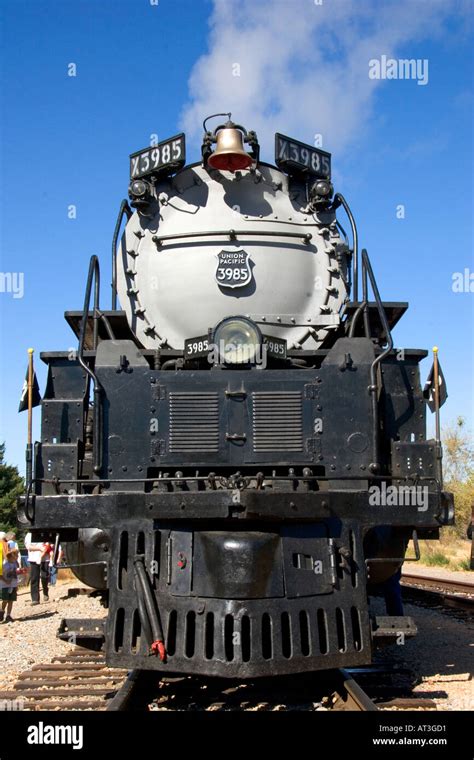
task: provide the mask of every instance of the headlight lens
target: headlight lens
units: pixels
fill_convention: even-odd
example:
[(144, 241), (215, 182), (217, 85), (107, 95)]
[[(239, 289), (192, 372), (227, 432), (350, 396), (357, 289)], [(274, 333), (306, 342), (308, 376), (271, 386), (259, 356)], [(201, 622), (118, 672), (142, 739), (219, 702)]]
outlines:
[(133, 196), (139, 197), (144, 196), (148, 190), (148, 186), (146, 182), (142, 180), (136, 180), (131, 183), (130, 187), (130, 191)]
[(229, 317), (218, 324), (214, 332), (214, 343), (217, 349), (221, 363), (234, 364), (254, 363), (259, 359), (263, 342), (262, 336), (258, 327), (249, 319), (242, 317)]

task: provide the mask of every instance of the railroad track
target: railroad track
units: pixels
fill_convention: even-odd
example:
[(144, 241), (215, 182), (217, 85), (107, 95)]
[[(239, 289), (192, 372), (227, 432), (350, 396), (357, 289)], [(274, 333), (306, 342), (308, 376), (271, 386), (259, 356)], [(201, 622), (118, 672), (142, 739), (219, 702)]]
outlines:
[[(406, 688), (401, 689), (404, 696), (392, 698), (397, 689), (389, 685), (375, 688), (375, 701), (358, 681), (366, 676), (378, 679), (391, 674), (390, 668), (371, 666), (366, 668), (344, 669), (240, 683), (226, 680), (189, 676), (161, 677), (154, 671), (127, 670), (108, 668), (103, 653), (77, 647), (68, 654), (55, 657), (51, 663), (36, 665), (19, 675), (11, 691), (0, 691), (0, 709), (35, 711), (51, 710), (132, 711), (371, 711), (390, 709), (436, 709), (436, 702), (406, 694)], [(369, 682), (368, 692), (374, 691)]]
[(100, 711), (107, 710), (108, 705), (122, 686), (127, 676), (127, 670), (106, 667), (104, 654), (99, 651), (88, 650), (80, 646), (63, 656), (57, 656), (49, 663), (35, 665), (30, 669), (20, 674), (11, 691), (0, 691), (0, 706), (5, 710), (89, 710)]
[(164, 677), (153, 671), (127, 670), (107, 667), (103, 653), (78, 646), (65, 655), (57, 656), (49, 663), (35, 665), (18, 675), (11, 691), (0, 691), (0, 710), (42, 711), (46, 710), (67, 711), (124, 711), (185, 710), (190, 711), (243, 710), (255, 711), (282, 710), (344, 710), (373, 711), (379, 709), (349, 672), (343, 669), (318, 673), (241, 683), (226, 680), (188, 676)]
[(219, 710), (264, 711), (337, 711), (342, 710), (373, 711), (382, 709), (437, 709), (433, 700), (422, 699), (410, 695), (413, 673), (397, 666), (373, 665), (362, 668), (351, 668), (242, 682), (232, 680), (191, 676), (164, 676), (154, 671), (127, 670), (107, 667), (103, 651), (77, 646), (66, 654), (54, 657), (50, 663), (39, 664), (20, 674), (10, 691), (0, 691), (0, 710), (16, 710), (39, 711), (45, 710), (142, 711), (215, 711)]
[(401, 582), (402, 586), (408, 589), (411, 595), (420, 596), (427, 593), (432, 594), (436, 601), (451, 607), (457, 607), (467, 611), (472, 611), (474, 604), (474, 583), (468, 581), (452, 580), (431, 576), (422, 576), (408, 573), (404, 573), (401, 578)]
[(317, 674), (283, 677), (275, 679), (260, 679), (254, 682), (239, 682), (222, 679), (188, 676), (154, 678), (150, 672), (133, 670), (106, 709), (111, 710), (126, 711), (131, 709), (157, 711), (258, 711), (337, 710), (376, 711), (377, 707), (348, 671), (340, 669)]
[(382, 665), (372, 665), (364, 668), (342, 669), (275, 678), (262, 678), (255, 681), (241, 682), (212, 678), (189, 676), (164, 677), (150, 681), (150, 674), (138, 671), (131, 673), (128, 680), (107, 708), (114, 710), (185, 711), (189, 712), (214, 711), (354, 711), (405, 710), (415, 709), (436, 710), (437, 706), (435, 700), (410, 693), (414, 684), (412, 672), (402, 668)]

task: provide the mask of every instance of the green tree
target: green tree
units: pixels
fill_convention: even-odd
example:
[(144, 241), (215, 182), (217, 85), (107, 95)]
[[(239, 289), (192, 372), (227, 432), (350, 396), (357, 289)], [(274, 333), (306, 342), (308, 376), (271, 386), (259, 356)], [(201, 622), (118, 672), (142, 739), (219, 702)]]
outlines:
[(458, 417), (455, 423), (448, 426), (443, 433), (443, 462), (444, 484), (445, 490), (453, 492), (455, 500), (456, 522), (455, 532), (462, 538), (466, 538), (466, 529), (471, 520), (471, 510), (474, 503), (474, 448), (472, 442), (472, 438), (466, 429), (464, 418)]
[(442, 439), (443, 445), (443, 469), (445, 481), (463, 481), (469, 478), (474, 469), (474, 448), (472, 439), (465, 427), (465, 421), (463, 417), (458, 417), (455, 423), (447, 426), (443, 433)]
[(24, 479), (19, 474), (17, 467), (6, 464), (5, 459), (5, 443), (0, 443), (0, 529), (4, 531), (14, 530), (17, 531), (16, 522), (16, 498), (25, 491)]

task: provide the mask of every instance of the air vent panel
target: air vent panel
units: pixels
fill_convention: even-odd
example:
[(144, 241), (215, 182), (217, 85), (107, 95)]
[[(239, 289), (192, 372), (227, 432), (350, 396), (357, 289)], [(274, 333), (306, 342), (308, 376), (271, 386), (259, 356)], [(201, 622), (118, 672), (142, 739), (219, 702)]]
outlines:
[(187, 452), (219, 452), (219, 399), (217, 393), (202, 393), (191, 392), (187, 393), (170, 393), (170, 453)]
[(303, 446), (302, 394), (298, 391), (288, 391), (284, 392), (256, 392), (252, 393), (253, 409), (253, 452), (263, 452), (284, 451), (303, 452)]

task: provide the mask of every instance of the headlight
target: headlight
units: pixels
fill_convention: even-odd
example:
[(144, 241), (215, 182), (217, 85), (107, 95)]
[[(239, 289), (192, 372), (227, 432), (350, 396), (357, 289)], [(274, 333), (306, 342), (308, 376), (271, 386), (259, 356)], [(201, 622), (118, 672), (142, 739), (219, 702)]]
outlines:
[(262, 335), (258, 327), (249, 319), (242, 317), (229, 317), (220, 322), (214, 330), (213, 341), (217, 349), (220, 361), (227, 364), (250, 364), (261, 360), (261, 351), (263, 343)]
[(149, 187), (148, 183), (143, 180), (134, 180), (130, 185), (129, 190), (130, 194), (136, 197), (142, 197), (146, 195), (149, 191)]

